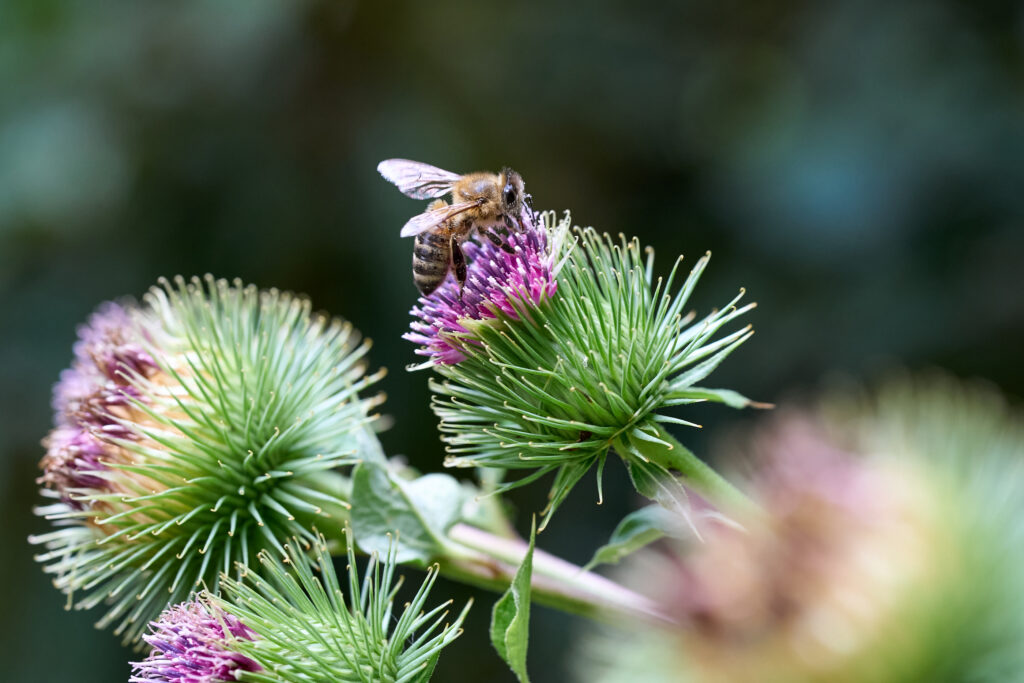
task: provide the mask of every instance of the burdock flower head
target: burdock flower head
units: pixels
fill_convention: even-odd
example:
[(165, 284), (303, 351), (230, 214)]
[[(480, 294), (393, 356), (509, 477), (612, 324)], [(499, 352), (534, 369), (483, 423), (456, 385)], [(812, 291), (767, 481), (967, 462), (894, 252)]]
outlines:
[(216, 683), (222, 681), (257, 681), (267, 683), (398, 681), (420, 682), (428, 680), (441, 650), (458, 637), (468, 606), (452, 622), (446, 623), (448, 603), (426, 610), (426, 601), (437, 574), (435, 567), (400, 616), (392, 616), (396, 588), (393, 584), (394, 555), (388, 557), (382, 568), (376, 557), (371, 558), (364, 580), (360, 581), (353, 552), (349, 545), (346, 601), (323, 538), (315, 540), (315, 562), (296, 546), (305, 541), (287, 544), (284, 562), (266, 551), (260, 554), (261, 569), (249, 569), (240, 580), (225, 579), (224, 595), (218, 598), (204, 591), (183, 604), (170, 607), (151, 626), (151, 634), (142, 637), (152, 650), (145, 660), (135, 663), (132, 682)]
[(751, 403), (735, 392), (699, 386), (715, 367), (752, 333), (747, 327), (719, 336), (719, 330), (754, 306), (735, 307), (739, 298), (699, 320), (684, 309), (709, 257), (701, 258), (677, 290), (679, 260), (666, 279), (655, 278), (652, 252), (623, 237), (617, 240), (588, 229), (570, 229), (569, 216), (557, 224), (552, 213), (545, 213), (538, 224), (527, 223), (525, 232), (511, 234), (504, 245), (468, 245), (469, 279), (460, 297), (454, 281), (420, 301), (409, 339), (418, 342), (443, 379), (432, 383), (436, 395), (433, 405), (449, 453), (448, 466), (534, 470), (508, 486), (521, 485), (550, 472), (556, 472), (548, 518), (576, 482), (595, 464), (600, 468), (611, 451), (624, 459), (640, 492), (673, 506), (684, 494), (672, 472), (681, 473), (683, 481), (717, 503), (740, 502), (740, 496), (666, 432), (665, 423), (693, 424), (673, 415), (673, 407), (711, 399), (739, 408)]
[(716, 682), (756, 680), (814, 682), (995, 681), (1016, 680), (1024, 668), (1024, 610), (1024, 547), (1020, 520), (1024, 507), (1024, 423), (986, 389), (935, 379), (890, 385), (868, 402), (828, 401), (824, 410), (780, 417), (771, 428), (757, 433), (754, 445), (761, 468), (749, 487), (764, 509), (741, 530), (723, 527), (708, 534), (707, 542), (684, 553), (660, 554), (634, 566), (632, 579), (658, 593), (656, 599), (679, 623), (672, 629), (638, 629), (609, 649), (601, 638), (590, 652), (591, 680), (607, 683), (629, 680)]
[(309, 302), (293, 295), (210, 279), (170, 282), (149, 291), (142, 304), (105, 304), (80, 330), (72, 365), (54, 389), (55, 428), (44, 442), (42, 493), (53, 502), (37, 510), (58, 528), (29, 540), (47, 549), (37, 557), (75, 608), (109, 605), (98, 625), (113, 625), (131, 641), (170, 602), (181, 602), (200, 582), (216, 593), (220, 574), (248, 564), (262, 548), (280, 550), (282, 538), (311, 538), (314, 519), (346, 514), (331, 468), (353, 462), (374, 438), (367, 427), (376, 398), (361, 398), (359, 392), (377, 378), (365, 375), (362, 360), (368, 347), (346, 323), (312, 314)]

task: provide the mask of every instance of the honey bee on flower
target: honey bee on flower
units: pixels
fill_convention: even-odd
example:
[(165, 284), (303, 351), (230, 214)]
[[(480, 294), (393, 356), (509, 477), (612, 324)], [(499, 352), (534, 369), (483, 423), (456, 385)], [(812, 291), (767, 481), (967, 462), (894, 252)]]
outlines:
[[(497, 173), (481, 172), (459, 175), (424, 163), (401, 159), (387, 159), (378, 165), (378, 170), (385, 179), (394, 184), (407, 196), (417, 199), (435, 199), (424, 212), (413, 217), (402, 227), (401, 237), (416, 237), (413, 258), (413, 280), (422, 294), (429, 295), (443, 283), (449, 271), (453, 272), (461, 290), (467, 278), (467, 261), (461, 245), (476, 231), (500, 247), (504, 240), (495, 230), (508, 232), (525, 229), (523, 217), (524, 211), (529, 211), (529, 200), (521, 175), (507, 167)], [(449, 194), (453, 197), (450, 204), (439, 198)]]

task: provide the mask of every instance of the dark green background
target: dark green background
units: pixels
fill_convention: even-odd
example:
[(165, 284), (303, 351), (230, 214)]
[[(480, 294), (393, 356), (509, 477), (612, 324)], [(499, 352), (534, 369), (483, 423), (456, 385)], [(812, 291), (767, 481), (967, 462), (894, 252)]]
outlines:
[[(144, 292), (160, 275), (211, 273), (309, 294), (317, 307), (348, 318), (376, 342), (371, 360), (392, 370), (383, 384), (396, 425), (382, 437), (387, 448), (427, 470), (440, 467), (441, 452), (427, 404), (426, 373), (406, 374), (413, 347), (401, 339), (415, 295), (410, 272), (411, 241), (398, 238), (400, 225), (422, 207), (381, 180), (373, 170), (380, 159), (401, 155), (461, 172), (511, 165), (523, 174), (539, 208), (571, 209), (577, 223), (634, 234), (657, 248), (662, 269), (680, 252), (693, 259), (710, 248), (715, 255), (693, 302), (703, 309), (722, 304), (742, 285), (760, 305), (751, 318), (759, 333), (721, 368), (714, 383), (775, 402), (838, 371), (865, 378), (884, 365), (942, 366), (962, 375), (988, 377), (1014, 397), (1024, 391), (1024, 229), (1024, 11), (1014, 2), (862, 1), (591, 2), (417, 3), (267, 0), (174, 3), (49, 0), (9, 0), (0, 6), (0, 392), (3, 537), (0, 679), (14, 681), (123, 682), (128, 655), (110, 634), (91, 629), (92, 614), (62, 612), (62, 598), (32, 562), (25, 537), (47, 526), (31, 516), (41, 439), (50, 426), (49, 390), (69, 358), (75, 328), (101, 300)], [(617, 468), (609, 468), (605, 505), (598, 507), (591, 479), (585, 480), (540, 540), (541, 546), (581, 562), (635, 502)], [(491, 597), (480, 594), (465, 636), (443, 656), (436, 681), (510, 680), (485, 638)], [(530, 665), (537, 681), (562, 681), (580, 622), (537, 609)], [(749, 418), (702, 406), (690, 414), (707, 429), (682, 436), (703, 453), (709, 438)], [(544, 503), (540, 484), (514, 497), (522, 524)], [(459, 588), (439, 583), (435, 597), (467, 597)]]

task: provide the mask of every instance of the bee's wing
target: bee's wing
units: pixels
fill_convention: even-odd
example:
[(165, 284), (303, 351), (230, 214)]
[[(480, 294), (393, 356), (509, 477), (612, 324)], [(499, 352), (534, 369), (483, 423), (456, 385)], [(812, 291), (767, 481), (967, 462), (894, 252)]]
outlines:
[(380, 162), (377, 168), (378, 172), (387, 180), (395, 185), (407, 196), (417, 199), (438, 198), (449, 192), (453, 183), (457, 181), (461, 176), (427, 164), (403, 159), (390, 159)]
[(433, 210), (429, 210), (413, 217), (403, 226), (400, 235), (404, 237), (414, 236), (438, 226), (452, 217), (479, 205), (479, 201), (467, 201), (443, 206)]

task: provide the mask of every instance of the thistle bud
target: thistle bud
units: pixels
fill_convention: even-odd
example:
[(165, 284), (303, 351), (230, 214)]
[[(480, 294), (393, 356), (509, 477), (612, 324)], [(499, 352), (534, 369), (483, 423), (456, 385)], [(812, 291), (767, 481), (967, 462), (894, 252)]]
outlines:
[(520, 485), (555, 471), (548, 517), (580, 477), (596, 465), (601, 469), (609, 453), (617, 453), (631, 469), (639, 488), (673, 470), (682, 472), (684, 482), (717, 503), (732, 491), (664, 430), (666, 422), (694, 426), (667, 413), (674, 406), (709, 400), (740, 407), (751, 403), (734, 392), (698, 386), (725, 357), (752, 334), (748, 327), (719, 336), (717, 332), (753, 306), (736, 307), (739, 296), (723, 308), (698, 320), (684, 309), (709, 257), (701, 258), (676, 292), (672, 291), (680, 277), (678, 260), (667, 279), (654, 278), (652, 251), (642, 251), (637, 240), (614, 240), (591, 229), (571, 230), (568, 215), (559, 223), (547, 212), (536, 226), (528, 221), (524, 233), (513, 233), (504, 245), (468, 245), (469, 275), (460, 299), (456, 283), (450, 283), (420, 301), (409, 339), (420, 343), (442, 379), (431, 384), (436, 395), (433, 405), (449, 455), (447, 466), (480, 467), (533, 471), (509, 486)]
[(308, 559), (298, 539), (286, 545), (286, 557), (281, 561), (269, 552), (260, 552), (261, 569), (248, 569), (240, 580), (225, 579), (225, 594), (219, 598), (203, 592), (184, 604), (169, 608), (151, 627), (151, 633), (142, 638), (153, 648), (145, 660), (135, 663), (132, 683), (167, 681), (186, 683), (213, 683), (221, 681), (273, 681), (303, 683), (310, 681), (427, 681), (441, 650), (457, 637), (468, 607), (450, 623), (445, 623), (448, 603), (426, 610), (426, 602), (437, 572), (432, 570), (402, 614), (392, 616), (395, 591), (393, 584), (394, 556), (389, 556), (382, 565), (373, 557), (361, 582), (350, 545), (346, 600), (322, 536), (315, 541), (315, 561)]
[(365, 376), (362, 359), (369, 347), (348, 324), (312, 314), (308, 300), (274, 290), (264, 291), (208, 277), (205, 281), (180, 279), (151, 289), (141, 304), (106, 304), (80, 329), (72, 365), (54, 389), (55, 428), (44, 441), (42, 495), (53, 502), (36, 510), (57, 528), (29, 539), (47, 550), (36, 557), (76, 609), (108, 605), (97, 626), (114, 625), (127, 641), (135, 641), (144, 627), (169, 603), (182, 602), (200, 583), (217, 593), (221, 574), (249, 564), (263, 548), (279, 551), (284, 538), (312, 538), (312, 523), (327, 516), (343, 517), (345, 503), (329, 470), (357, 460), (377, 398), (361, 398), (359, 393), (379, 376)]

